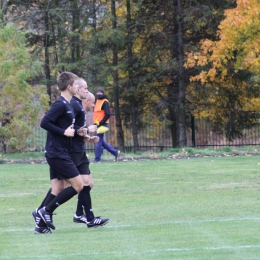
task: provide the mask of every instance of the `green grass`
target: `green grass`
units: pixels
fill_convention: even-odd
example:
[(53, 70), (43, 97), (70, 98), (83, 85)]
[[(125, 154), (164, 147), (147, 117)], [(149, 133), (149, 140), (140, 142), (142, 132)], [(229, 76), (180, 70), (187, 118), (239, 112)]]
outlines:
[[(144, 159), (169, 159), (167, 158), (176, 159), (184, 158), (201, 157), (220, 157), (224, 156), (253, 155), (260, 155), (260, 146), (243, 146), (241, 147), (220, 147), (215, 149), (211, 147), (203, 148), (186, 147), (182, 148), (173, 148), (160, 152), (149, 151), (132, 153), (127, 152), (121, 153), (120, 160), (123, 161), (128, 161)], [(0, 153), (0, 164), (6, 162), (14, 161), (22, 163), (23, 161), (30, 162), (40, 161), (45, 159), (43, 151), (39, 152), (33, 151), (26, 151), (28, 152), (5, 153)], [(102, 160), (107, 161), (113, 161), (115, 157), (105, 150), (102, 156)], [(94, 160), (94, 154), (93, 150), (87, 150), (86, 152), (90, 160)]]
[(259, 157), (253, 156), (246, 157), (198, 158), (175, 160), (155, 160), (91, 164), (95, 185), (92, 191), (93, 211), (98, 216), (109, 217), (110, 221), (106, 226), (95, 229), (89, 229), (83, 224), (74, 224), (72, 220), (76, 205), (76, 197), (57, 209), (54, 218), (56, 228), (51, 235), (33, 235), (34, 222), (30, 214), (33, 209), (39, 206), (49, 187), (48, 168), (47, 164), (0, 164), (0, 203), (1, 207), (0, 234), (0, 259), (57, 259), (68, 260), (75, 259), (126, 260), (157, 259), (238, 260), (259, 259), (260, 251), (260, 174)]
[(40, 159), (44, 158), (44, 152), (19, 152), (15, 153), (9, 153), (3, 154), (5, 153), (0, 154), (0, 159), (5, 160), (3, 159), (14, 160), (19, 160), (24, 159), (28, 160), (33, 159)]

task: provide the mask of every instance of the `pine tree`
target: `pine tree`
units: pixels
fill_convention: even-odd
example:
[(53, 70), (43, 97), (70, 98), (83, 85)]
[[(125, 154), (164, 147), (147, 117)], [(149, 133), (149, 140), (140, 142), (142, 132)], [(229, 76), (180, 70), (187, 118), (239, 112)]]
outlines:
[(197, 70), (184, 67), (187, 52), (198, 49), (200, 40), (209, 37), (215, 40), (217, 27), (223, 17), (224, 9), (230, 6), (234, 5), (234, 1), (194, 1), (177, 0), (173, 1), (158, 1), (146, 0), (142, 1), (142, 5), (139, 10), (140, 14), (139, 22), (145, 26), (139, 28), (141, 35), (145, 35), (143, 41), (146, 45), (146, 58), (153, 55), (153, 59), (146, 60), (150, 66), (144, 84), (150, 88), (150, 93), (154, 94), (151, 99), (156, 105), (153, 107), (160, 110), (162, 115), (167, 114), (172, 134), (173, 146), (181, 147), (186, 145), (186, 130), (188, 122), (187, 119), (191, 112), (191, 104), (187, 103), (187, 90), (190, 76), (198, 74)]

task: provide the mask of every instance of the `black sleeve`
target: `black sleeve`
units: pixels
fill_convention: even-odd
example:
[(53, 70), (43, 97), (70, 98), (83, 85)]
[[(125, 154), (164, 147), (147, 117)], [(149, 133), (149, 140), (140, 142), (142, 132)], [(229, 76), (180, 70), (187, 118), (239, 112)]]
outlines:
[(60, 103), (62, 102), (55, 102), (50, 109), (45, 115), (42, 120), (40, 124), (41, 127), (46, 130), (55, 134), (62, 135), (63, 135), (65, 131), (66, 130), (56, 126), (55, 123), (58, 117), (62, 115), (63, 114), (64, 106)]
[[(75, 118), (77, 118), (78, 113), (80, 112), (79, 107), (76, 102), (71, 102), (71, 105), (74, 111)], [(79, 126), (74, 124), (75, 133), (77, 134), (77, 130), (78, 130), (83, 126)]]
[(109, 103), (106, 101), (105, 100), (101, 108), (103, 111), (104, 109), (105, 114), (104, 118), (99, 122), (99, 125), (102, 125), (106, 123), (106, 122), (110, 117), (110, 112)]

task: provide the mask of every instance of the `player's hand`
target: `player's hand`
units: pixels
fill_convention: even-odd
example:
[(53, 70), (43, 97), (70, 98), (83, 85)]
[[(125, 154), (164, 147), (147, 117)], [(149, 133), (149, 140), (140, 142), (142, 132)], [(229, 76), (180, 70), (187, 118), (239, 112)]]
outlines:
[(74, 125), (73, 124), (67, 128), (64, 133), (64, 135), (69, 137), (73, 137), (75, 132), (75, 129), (73, 129)]
[(88, 129), (89, 133), (92, 133), (96, 132), (97, 128), (97, 125), (91, 125), (87, 127), (89, 128)]
[(86, 136), (87, 134), (88, 129), (84, 127), (86, 126), (85, 125), (83, 126), (79, 129), (77, 130), (77, 134), (80, 136)]
[(92, 136), (91, 138), (90, 136), (89, 142), (92, 143), (97, 143), (99, 141), (99, 137), (97, 136)]
[(89, 135), (85, 135), (84, 138), (84, 142), (88, 142), (91, 137)]

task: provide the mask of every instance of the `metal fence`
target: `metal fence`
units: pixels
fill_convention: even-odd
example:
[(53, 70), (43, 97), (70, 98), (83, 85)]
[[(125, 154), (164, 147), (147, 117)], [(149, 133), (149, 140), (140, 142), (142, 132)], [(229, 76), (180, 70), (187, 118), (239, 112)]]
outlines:
[[(232, 146), (241, 146), (260, 145), (260, 125), (253, 128), (243, 130), (243, 138), (238, 138), (230, 142), (225, 136), (212, 122), (205, 118), (195, 120), (194, 128), (192, 125), (188, 126), (186, 135), (187, 141), (187, 147), (197, 146), (198, 147), (209, 147)], [(157, 124), (147, 124), (144, 128), (139, 131), (138, 136), (140, 151), (154, 151), (156, 152), (166, 150), (172, 148), (172, 138), (170, 130), (171, 129), (161, 122)], [(46, 131), (39, 128), (34, 128), (34, 134), (29, 138), (28, 145), (28, 150), (34, 150), (43, 151), (46, 138)], [(112, 115), (110, 120), (109, 127), (110, 130), (105, 134), (105, 140), (112, 145), (117, 148), (116, 129), (114, 116)], [(123, 127), (126, 152), (132, 152), (134, 144), (130, 127), (124, 125)], [(93, 151), (94, 149), (94, 145), (87, 142), (86, 150)], [(87, 123), (90, 124), (92, 118), (90, 114)]]
[[(148, 124), (142, 129), (138, 133), (138, 139), (140, 151), (148, 151), (150, 150), (155, 151), (161, 151), (172, 148), (172, 139), (171, 134), (169, 128), (165, 127), (165, 124), (161, 123), (156, 125), (152, 124)], [(117, 133), (116, 124), (114, 115), (111, 115), (109, 122), (109, 131), (105, 135), (105, 140), (112, 145), (117, 148), (118, 146), (116, 137)], [(125, 152), (132, 152), (134, 144), (133, 141), (131, 129), (129, 126), (123, 123), (123, 127), (125, 146)], [(88, 113), (87, 118), (87, 125), (91, 124), (92, 120), (92, 115)], [(93, 144), (86, 143), (86, 150), (94, 150)]]
[(209, 119), (205, 118), (201, 118), (196, 120), (195, 121), (195, 146), (198, 147), (208, 147), (231, 146), (247, 146), (260, 145), (260, 125), (258, 125), (249, 129), (244, 129), (242, 134), (244, 135), (240, 138), (237, 138), (232, 141), (229, 141), (226, 137), (216, 125), (212, 123)]

